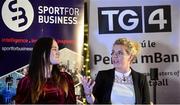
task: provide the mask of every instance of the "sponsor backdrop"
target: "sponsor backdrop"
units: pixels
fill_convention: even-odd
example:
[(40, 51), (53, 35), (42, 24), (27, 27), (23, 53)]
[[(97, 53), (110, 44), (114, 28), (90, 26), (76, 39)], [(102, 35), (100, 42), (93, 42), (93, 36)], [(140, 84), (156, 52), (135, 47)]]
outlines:
[[(113, 43), (117, 38), (124, 37), (134, 40), (139, 42), (142, 50), (139, 56), (132, 66), (136, 71), (146, 74), (147, 76), (150, 89), (151, 101), (153, 101), (153, 85), (156, 84), (157, 86), (157, 103), (166, 104), (164, 103), (170, 104), (180, 103), (180, 91), (178, 90), (180, 87), (180, 65), (179, 61), (180, 47), (180, 29), (179, 31), (180, 25), (180, 1), (176, 0), (142, 0), (144, 1), (134, 0), (90, 0), (89, 3), (90, 14), (89, 15), (89, 38), (90, 50), (91, 74), (94, 79), (98, 71), (101, 70), (105, 70), (113, 67), (112, 65), (110, 52), (111, 53)], [(157, 82), (150, 80), (150, 68), (157, 68), (159, 72), (158, 73), (159, 78)]]
[[(66, 53), (69, 59), (65, 59), (62, 61), (60, 63), (65, 65), (68, 71), (75, 74), (75, 69), (79, 71), (82, 69), (82, 52), (84, 32), (84, 0), (70, 0), (66, 1), (62, 0), (52, 0), (54, 1), (46, 0), (35, 0), (37, 1), (29, 0), (0, 0), (0, 8), (1, 12), (0, 17), (0, 76), (1, 80), (0, 87), (0, 92), (2, 97), (7, 93), (3, 93), (6, 86), (12, 86), (16, 87), (17, 84), (14, 82), (18, 78), (23, 76), (23, 69), (26, 69), (28, 65), (30, 56), (31, 55), (32, 47), (36, 41), (39, 37), (50, 36), (54, 37), (58, 43), (61, 49), (69, 49), (67, 50), (60, 51), (60, 53)], [(1, 103), (10, 103), (11, 99), (10, 94), (9, 96), (5, 96), (10, 98), (1, 98)], [(69, 57), (72, 53), (73, 55), (72, 59)], [(62, 56), (66, 57), (65, 54)], [(10, 82), (10, 84), (7, 83)]]

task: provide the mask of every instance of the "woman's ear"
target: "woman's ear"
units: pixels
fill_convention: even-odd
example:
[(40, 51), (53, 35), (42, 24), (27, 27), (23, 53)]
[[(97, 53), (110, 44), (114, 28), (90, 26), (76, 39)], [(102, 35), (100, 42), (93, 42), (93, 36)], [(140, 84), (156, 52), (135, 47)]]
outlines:
[(134, 58), (134, 55), (130, 54), (129, 59), (130, 63), (132, 63)]

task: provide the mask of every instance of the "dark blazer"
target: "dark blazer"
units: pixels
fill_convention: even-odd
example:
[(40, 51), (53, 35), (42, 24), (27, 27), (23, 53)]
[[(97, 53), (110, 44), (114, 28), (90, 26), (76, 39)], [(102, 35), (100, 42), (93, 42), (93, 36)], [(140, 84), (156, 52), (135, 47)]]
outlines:
[[(102, 104), (111, 104), (111, 93), (114, 80), (115, 69), (114, 68), (112, 69), (103, 71), (99, 71), (96, 78), (96, 83), (93, 89), (93, 94), (95, 98), (95, 103)], [(135, 104), (150, 104), (149, 88), (148, 85), (147, 81), (146, 76), (133, 70), (132, 68), (131, 71), (134, 86), (135, 96)]]

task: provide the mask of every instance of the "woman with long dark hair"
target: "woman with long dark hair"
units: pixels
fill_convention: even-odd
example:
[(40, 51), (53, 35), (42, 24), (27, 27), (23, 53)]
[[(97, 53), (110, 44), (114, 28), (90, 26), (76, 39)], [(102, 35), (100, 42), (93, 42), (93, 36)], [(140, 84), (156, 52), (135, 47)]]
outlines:
[(28, 74), (20, 80), (17, 89), (16, 97), (15, 98), (15, 102), (18, 104), (44, 104), (42, 103), (49, 104), (74, 104), (76, 103), (76, 99), (74, 90), (74, 86), (72, 78), (68, 73), (64, 72), (60, 72), (58, 65), (60, 61), (59, 56), (58, 50), (59, 48), (57, 43), (53, 38), (47, 37), (43, 37), (45, 38), (40, 38), (35, 44), (33, 48), (31, 60), (29, 66)]

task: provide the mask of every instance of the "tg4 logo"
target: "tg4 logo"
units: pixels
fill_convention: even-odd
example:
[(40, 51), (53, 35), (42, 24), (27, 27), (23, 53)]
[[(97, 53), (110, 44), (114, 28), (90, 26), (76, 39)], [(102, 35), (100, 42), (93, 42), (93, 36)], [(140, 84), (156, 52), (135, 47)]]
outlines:
[[(144, 6), (143, 11), (141, 6), (120, 7), (102, 7), (98, 8), (99, 35), (100, 34), (119, 33), (139, 33), (146, 32), (144, 33), (157, 32), (171, 32), (171, 9), (169, 5), (162, 5), (160, 6)], [(144, 25), (144, 29), (143, 27)]]

